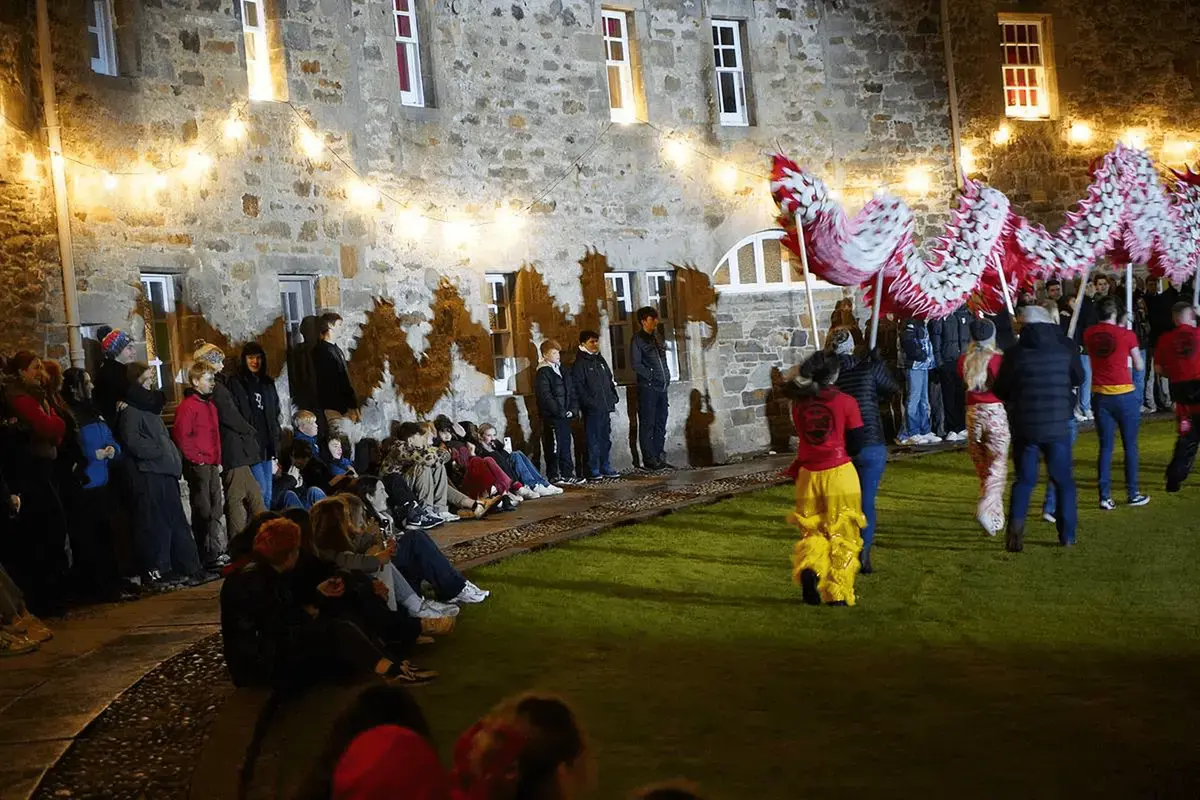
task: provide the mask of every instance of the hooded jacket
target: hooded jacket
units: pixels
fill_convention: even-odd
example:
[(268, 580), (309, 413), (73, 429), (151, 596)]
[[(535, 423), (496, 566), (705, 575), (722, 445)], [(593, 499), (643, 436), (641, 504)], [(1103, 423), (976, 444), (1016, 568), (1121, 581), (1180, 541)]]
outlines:
[(129, 381), (126, 370), (127, 366), (112, 359), (106, 358), (99, 367), (96, 374), (93, 400), (99, 412), (108, 422), (111, 428), (115, 429), (117, 425), (117, 403), (125, 402), (148, 412), (161, 413), (166, 404), (166, 396), (161, 390), (147, 390), (142, 386)]
[(139, 472), (165, 475), (178, 478), (182, 473), (182, 463), (180, 455), (171, 439), (161, 415), (129, 405), (119, 412), (118, 428), (127, 452), (132, 458), (134, 465)]
[(926, 324), (923, 320), (915, 319), (908, 319), (903, 322), (900, 333), (898, 357), (898, 366), (902, 369), (925, 370), (933, 369), (936, 364), (932, 344)]
[[(240, 367), (229, 383), (240, 414), (256, 429), (259, 448), (259, 462), (270, 460), (278, 455), (281, 432), (279, 396), (274, 381), (270, 376), (265, 350), (256, 342), (250, 342), (244, 346), (241, 355)], [(247, 365), (247, 358), (255, 354), (261, 358), (261, 368), (257, 374), (250, 371)]]
[(580, 347), (570, 370), (570, 376), (575, 394), (583, 410), (592, 413), (610, 413), (615, 410), (619, 397), (615, 387), (612, 372), (602, 354), (589, 352)]
[(217, 374), (212, 399), (217, 409), (219, 419), (222, 457), (222, 466), (227, 470), (258, 464), (261, 460), (257, 429), (242, 416), (229, 385), (229, 380), (224, 374)]
[(172, 437), (184, 458), (192, 464), (205, 465), (220, 465), (222, 456), (219, 418), (217, 409), (210, 396), (206, 397), (195, 390), (190, 388), (185, 391), (185, 397), (177, 409), (172, 430)]
[(535, 380), (535, 388), (539, 411), (542, 418), (548, 420), (567, 419), (567, 413), (577, 414), (579, 407), (571, 381), (562, 374), (563, 367), (542, 362), (538, 368)]
[(992, 392), (1007, 405), (1014, 440), (1027, 443), (1044, 443), (1068, 436), (1075, 403), (1073, 390), (1083, 382), (1084, 374), (1078, 347), (1053, 323), (1031, 323), (1022, 328), (1017, 345), (1005, 350)]
[(928, 325), (935, 359), (938, 365), (947, 365), (951, 373), (957, 364), (958, 357), (964, 353), (971, 340), (970, 327), (973, 317), (965, 305), (959, 308), (943, 319), (933, 321)]

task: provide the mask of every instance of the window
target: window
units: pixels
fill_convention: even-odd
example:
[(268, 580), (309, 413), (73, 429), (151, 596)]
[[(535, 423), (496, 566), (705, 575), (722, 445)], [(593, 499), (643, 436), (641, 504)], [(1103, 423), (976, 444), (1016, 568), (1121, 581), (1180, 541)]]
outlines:
[(510, 395), (516, 391), (516, 363), (513, 332), (514, 324), (514, 314), (513, 301), (515, 276), (511, 274), (488, 274), (484, 277), (487, 283), (488, 318), (491, 335), (495, 375), (493, 392), (497, 395)]
[(634, 91), (629, 32), (629, 12), (610, 10), (602, 10), (603, 40), (605, 49), (611, 118), (613, 122), (630, 123), (636, 120), (636, 101)]
[[(737, 243), (721, 260), (713, 273), (713, 285), (721, 292), (754, 292), (804, 290), (805, 284), (801, 262), (780, 241), (786, 233), (782, 230), (768, 230), (750, 236)], [(830, 284), (813, 278), (814, 287), (831, 288)]]
[(612, 368), (616, 381), (622, 385), (634, 382), (634, 375), (630, 361), (629, 348), (635, 325), (634, 313), (633, 283), (631, 274), (622, 272), (605, 273), (607, 288), (607, 313), (612, 362)]
[(673, 271), (651, 271), (646, 274), (646, 305), (653, 307), (659, 312), (659, 326), (667, 353), (667, 359), (671, 380), (676, 381), (681, 380), (681, 354), (686, 343), (686, 326), (681, 330), (675, 330), (676, 312), (675, 276)]
[(1000, 17), (1002, 36), (1002, 64), (1006, 114), (1010, 117), (1029, 119), (1048, 119), (1051, 115), (1051, 89), (1048, 71), (1049, 57), (1049, 43), (1047, 37), (1047, 18), (1015, 15)]
[(87, 0), (88, 26), (88, 43), (91, 69), (96, 73), (113, 76), (118, 75), (115, 39), (113, 29), (113, 17), (111, 0)]
[(245, 46), (249, 93), (250, 100), (273, 100), (273, 84), (270, 65), (270, 58), (264, 9), (264, 0), (241, 0), (242, 16), (242, 24)]
[(724, 126), (749, 126), (749, 121), (741, 31), (738, 21), (714, 20), (712, 24), (712, 34), (716, 80), (716, 98), (720, 124)]
[(425, 105), (422, 84), (421, 65), (415, 5), (416, 0), (394, 0), (394, 15), (396, 35), (396, 46), (402, 105), (420, 107)]
[(177, 400), (175, 374), (175, 320), (176, 302), (175, 279), (170, 275), (141, 274), (141, 281), (145, 302), (143, 309), (145, 360), (147, 364), (155, 369), (157, 387), (163, 390), (170, 402)]
[(301, 324), (306, 317), (315, 315), (314, 290), (314, 278), (309, 276), (280, 276), (279, 281), (281, 302), (287, 347), (290, 349), (299, 345), (303, 342), (301, 334)]

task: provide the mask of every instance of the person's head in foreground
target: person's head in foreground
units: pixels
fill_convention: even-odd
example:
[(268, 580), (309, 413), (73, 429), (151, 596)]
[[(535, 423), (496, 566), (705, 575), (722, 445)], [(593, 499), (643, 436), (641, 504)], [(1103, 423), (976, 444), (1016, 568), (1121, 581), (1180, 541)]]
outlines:
[(460, 797), (472, 800), (570, 800), (580, 795), (589, 778), (586, 744), (583, 733), (570, 707), (562, 700), (551, 696), (529, 693), (503, 702), (461, 736), (455, 747), (453, 781)]
[(659, 783), (644, 787), (638, 790), (631, 796), (631, 800), (701, 800), (698, 787), (686, 781), (670, 781), (672, 782)]
[(835, 383), (839, 376), (840, 367), (838, 353), (828, 350), (821, 350), (812, 354), (801, 364), (797, 375), (782, 386), (782, 394), (790, 399), (795, 400), (813, 396), (821, 390)]

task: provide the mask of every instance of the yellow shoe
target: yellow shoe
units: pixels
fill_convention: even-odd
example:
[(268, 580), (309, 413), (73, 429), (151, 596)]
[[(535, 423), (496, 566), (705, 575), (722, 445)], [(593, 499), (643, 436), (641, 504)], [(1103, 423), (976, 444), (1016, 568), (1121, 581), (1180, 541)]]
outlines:
[(40, 620), (26, 611), (24, 615), (18, 618), (18, 623), (24, 630), (25, 635), (34, 642), (41, 643), (47, 642), (54, 638), (54, 632)]
[(448, 635), (452, 633), (455, 627), (455, 618), (451, 617), (437, 617), (435, 618), (421, 618), (421, 633), (426, 636)]

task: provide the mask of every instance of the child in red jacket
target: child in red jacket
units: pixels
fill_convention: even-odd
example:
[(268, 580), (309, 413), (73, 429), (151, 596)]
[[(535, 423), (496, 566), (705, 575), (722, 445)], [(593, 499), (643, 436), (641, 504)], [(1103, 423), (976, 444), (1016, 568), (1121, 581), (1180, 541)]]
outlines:
[(228, 564), (227, 539), (223, 521), (224, 507), (220, 464), (222, 457), (218, 412), (211, 399), (215, 378), (212, 368), (205, 362), (196, 362), (189, 370), (188, 377), (190, 385), (177, 409), (172, 436), (183, 457), (183, 472), (190, 490), (191, 522), (198, 549), (207, 568), (217, 569)]

